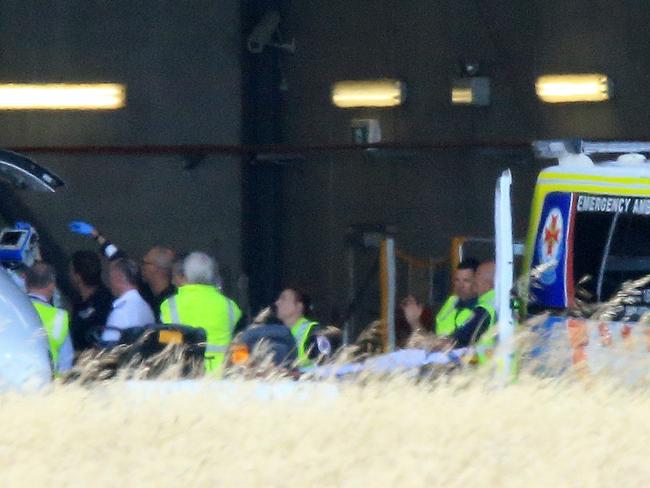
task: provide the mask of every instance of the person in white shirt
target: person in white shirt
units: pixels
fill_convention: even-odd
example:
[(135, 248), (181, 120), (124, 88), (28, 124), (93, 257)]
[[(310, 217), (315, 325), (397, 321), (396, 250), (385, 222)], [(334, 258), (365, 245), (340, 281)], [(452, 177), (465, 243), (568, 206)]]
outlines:
[(151, 308), (138, 292), (138, 265), (130, 259), (120, 258), (110, 263), (109, 272), (109, 286), (113, 295), (117, 297), (113, 302), (112, 309), (107, 319), (106, 327), (102, 334), (102, 342), (113, 343), (118, 341), (121, 335), (120, 330), (156, 323), (155, 318)]

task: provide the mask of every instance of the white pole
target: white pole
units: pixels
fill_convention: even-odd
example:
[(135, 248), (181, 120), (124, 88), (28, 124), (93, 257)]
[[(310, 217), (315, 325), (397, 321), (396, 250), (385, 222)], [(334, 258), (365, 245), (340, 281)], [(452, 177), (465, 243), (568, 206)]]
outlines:
[(498, 323), (497, 327), (498, 333), (496, 355), (496, 370), (497, 380), (502, 384), (506, 384), (511, 376), (511, 371), (514, 354), (514, 322), (510, 295), (513, 283), (514, 268), (512, 226), (511, 191), (512, 176), (510, 170), (505, 170), (498, 180), (495, 195), (495, 247), (496, 265), (495, 288), (495, 305)]

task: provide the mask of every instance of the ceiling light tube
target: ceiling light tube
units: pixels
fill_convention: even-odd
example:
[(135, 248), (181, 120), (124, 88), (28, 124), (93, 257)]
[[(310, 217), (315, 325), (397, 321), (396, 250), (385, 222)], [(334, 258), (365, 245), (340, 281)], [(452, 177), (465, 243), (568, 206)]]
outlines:
[(340, 108), (371, 107), (392, 107), (401, 105), (404, 101), (406, 97), (406, 88), (404, 83), (395, 79), (381, 79), (377, 80), (367, 80), (341, 81), (337, 82), (332, 86), (331, 95), (332, 104)]
[(608, 75), (592, 73), (593, 74), (571, 74), (549, 75), (540, 76), (537, 80), (535, 86), (537, 95), (543, 102), (552, 103), (598, 102), (607, 101), (611, 95), (611, 84), (607, 76)]
[(121, 108), (125, 106), (126, 92), (125, 86), (121, 84), (107, 83), (85, 84), (74, 83), (28, 84), (11, 83), (9, 84), (0, 84), (0, 110), (112, 110)]

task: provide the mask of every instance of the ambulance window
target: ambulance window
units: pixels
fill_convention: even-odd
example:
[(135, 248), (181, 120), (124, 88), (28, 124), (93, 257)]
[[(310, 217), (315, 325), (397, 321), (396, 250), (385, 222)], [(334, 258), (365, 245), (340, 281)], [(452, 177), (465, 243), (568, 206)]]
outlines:
[(575, 218), (573, 252), (574, 267), (573, 265), (574, 282), (578, 285), (579, 281), (586, 278), (591, 278), (580, 286), (587, 292), (595, 298), (596, 292), (596, 283), (612, 218), (612, 214), (588, 213), (577, 213)]
[[(574, 278), (576, 283), (585, 276), (591, 276), (591, 280), (581, 286), (593, 296), (593, 300), (607, 300), (618, 290), (624, 281), (639, 278), (650, 273), (650, 217), (645, 215), (586, 212), (578, 212), (576, 215), (574, 233)], [(605, 250), (612, 225), (613, 231), (609, 251), (605, 257)], [(605, 264), (601, 278), (599, 280), (603, 259)]]

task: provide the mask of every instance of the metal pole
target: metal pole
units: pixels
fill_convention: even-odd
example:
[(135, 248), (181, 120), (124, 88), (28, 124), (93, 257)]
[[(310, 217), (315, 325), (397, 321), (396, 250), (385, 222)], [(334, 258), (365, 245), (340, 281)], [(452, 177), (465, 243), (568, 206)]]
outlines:
[(512, 369), (514, 354), (514, 321), (510, 298), (510, 294), (513, 284), (513, 260), (512, 217), (510, 196), (512, 178), (509, 170), (503, 172), (497, 183), (495, 195), (496, 277), (495, 284), (495, 305), (498, 321), (498, 337), (496, 353), (497, 366), (495, 372), (500, 383), (505, 385), (512, 376)]
[(387, 238), (387, 245), (388, 269), (389, 288), (388, 315), (387, 327), (388, 329), (388, 350), (391, 352), (395, 350), (396, 346), (395, 316), (396, 298), (396, 266), (395, 243), (393, 238)]
[[(348, 271), (348, 300), (350, 304), (354, 303), (356, 297), (355, 268), (355, 251), (353, 246), (349, 246), (347, 257)], [(346, 319), (343, 330), (343, 343), (345, 346), (349, 345), (353, 329), (355, 325), (354, 314), (350, 314)]]
[(390, 237), (382, 240), (380, 256), (380, 266), (382, 317), (384, 344), (384, 348), (386, 352), (391, 352), (395, 350), (396, 343), (395, 330), (395, 314), (396, 292), (396, 273), (395, 252), (394, 239)]

